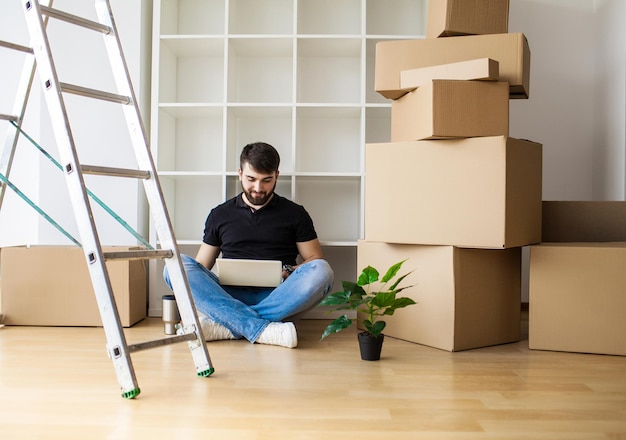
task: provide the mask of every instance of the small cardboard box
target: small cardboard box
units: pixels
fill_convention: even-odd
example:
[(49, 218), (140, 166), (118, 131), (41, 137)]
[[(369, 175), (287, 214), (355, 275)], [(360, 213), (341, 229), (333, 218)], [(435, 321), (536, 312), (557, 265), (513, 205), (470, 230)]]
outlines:
[(428, 0), (428, 8), (426, 38), (432, 38), (465, 35), (496, 34), (508, 32), (509, 7), (509, 0)]
[(466, 249), (449, 246), (427, 246), (359, 241), (357, 262), (359, 270), (370, 265), (382, 272), (400, 260), (409, 259), (402, 265), (401, 274), (414, 270), (401, 284), (414, 286), (404, 290), (399, 295), (412, 298), (417, 304), (398, 310), (394, 315), (383, 317), (387, 324), (383, 332), (385, 335), (449, 351), (456, 351), (519, 341), (520, 334), (521, 248), (502, 250)]
[(365, 164), (365, 206), (364, 211), (365, 239), (369, 241), (500, 249), (539, 243), (541, 239), (542, 177), (542, 145), (533, 142), (498, 136), (448, 140), (429, 140), (409, 142), (367, 144)]
[[(83, 250), (74, 246), (34, 246), (32, 247), (8, 247), (0, 250), (0, 310), (5, 316), (5, 325), (75, 326), (103, 326)], [(129, 327), (146, 317), (147, 309), (147, 281), (145, 263), (139, 260), (122, 261), (118, 260), (106, 262), (120, 319), (124, 327)], [(104, 251), (136, 249), (134, 247), (106, 247)]]
[(408, 92), (400, 86), (401, 71), (446, 64), (482, 58), (489, 58), (499, 62), (499, 80), (510, 84), (510, 98), (528, 98), (530, 88), (530, 51), (526, 37), (521, 33), (483, 35), (429, 39), (404, 40), (379, 42), (376, 46), (375, 73), (375, 90), (385, 97), (391, 99), (396, 99)]
[(626, 202), (566, 202), (551, 201), (544, 202), (543, 243), (530, 247), (529, 286), (529, 349), (616, 355), (626, 355), (626, 321), (623, 316), (626, 305), (626, 228), (623, 221), (626, 214)]
[(487, 58), (472, 60), (407, 70), (400, 72), (400, 87), (409, 91), (428, 83), (435, 79), (462, 80), (473, 80), (496, 81), (499, 79), (499, 65), (498, 61)]
[(427, 139), (436, 139), (487, 136), (509, 136), (509, 83), (501, 82), (450, 80), (432, 80), (415, 90), (392, 102), (391, 117), (391, 142), (397, 142)]

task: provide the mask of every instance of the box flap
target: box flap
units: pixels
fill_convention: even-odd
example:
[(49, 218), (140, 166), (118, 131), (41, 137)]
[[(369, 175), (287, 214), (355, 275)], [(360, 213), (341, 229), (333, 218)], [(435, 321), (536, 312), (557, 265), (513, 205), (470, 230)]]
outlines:
[(626, 202), (622, 201), (544, 201), (542, 211), (542, 242), (599, 242), (626, 241)]

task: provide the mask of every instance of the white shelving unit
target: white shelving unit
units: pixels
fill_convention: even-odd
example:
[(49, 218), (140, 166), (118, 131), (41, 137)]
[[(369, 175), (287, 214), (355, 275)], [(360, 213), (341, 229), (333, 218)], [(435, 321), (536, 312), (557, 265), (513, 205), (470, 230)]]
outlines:
[[(211, 207), (237, 194), (240, 189), (237, 177), (238, 158), (241, 148), (251, 141), (265, 141), (275, 146), (281, 155), (281, 172), (277, 192), (305, 206), (313, 218), (327, 257), (335, 269), (337, 288), (341, 279), (352, 279), (356, 271), (356, 242), (363, 234), (364, 147), (366, 143), (388, 141), (390, 130), (390, 102), (374, 91), (375, 44), (380, 40), (424, 38), (427, 0), (154, 0), (151, 142), (178, 242), (194, 256), (201, 239), (204, 221)], [(164, 289), (160, 266), (151, 270), (150, 315), (159, 315)]]

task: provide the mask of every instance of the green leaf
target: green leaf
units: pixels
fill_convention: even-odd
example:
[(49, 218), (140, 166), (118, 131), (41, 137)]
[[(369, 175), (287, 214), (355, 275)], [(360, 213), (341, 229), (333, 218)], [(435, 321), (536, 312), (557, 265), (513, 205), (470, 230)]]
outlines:
[(360, 306), (369, 302), (369, 298), (368, 296), (364, 296), (353, 294), (349, 299), (349, 301), (348, 308), (352, 309), (356, 309), (360, 307)]
[(374, 306), (381, 308), (390, 307), (394, 304), (395, 300), (395, 292), (378, 292), (372, 300), (371, 303)]
[(349, 303), (349, 299), (352, 294), (350, 291), (344, 291), (340, 292), (336, 292), (328, 295), (318, 304), (321, 306), (327, 306), (340, 305), (344, 304)]
[[(397, 279), (389, 289), (390, 290), (396, 290), (397, 286), (409, 275), (414, 271), (412, 271), (403, 275)], [(405, 286), (403, 287), (398, 289), (397, 292), (398, 292), (412, 286)]]
[(406, 297), (396, 298), (394, 305), (394, 309), (402, 308), (407, 307), (407, 306), (416, 304), (416, 303), (413, 299)]
[(400, 269), (402, 265), (406, 260), (407, 259), (405, 259), (393, 265), (389, 268), (384, 276), (381, 281), (381, 282), (385, 283), (392, 279), (397, 274)]
[(378, 337), (382, 332), (386, 325), (387, 324), (383, 321), (378, 321), (372, 324), (369, 320), (364, 320), (363, 323), (367, 331), (373, 335), (373, 336)]
[(344, 291), (348, 291), (354, 294), (356, 294), (362, 296), (366, 294), (365, 290), (359, 285), (356, 283), (348, 281), (342, 281), (342, 286), (344, 290)]
[(417, 304), (413, 300), (409, 298), (404, 297), (402, 298), (395, 299), (392, 305), (388, 306), (388, 307), (383, 313), (383, 315), (388, 315), (390, 316), (394, 314), (394, 313), (397, 309), (406, 307), (413, 304)]
[(357, 283), (360, 286), (368, 285), (379, 280), (379, 273), (376, 269), (371, 266), (367, 266), (362, 272), (359, 277)]
[(347, 315), (342, 315), (341, 317), (337, 318), (328, 325), (325, 329), (322, 335), (321, 340), (325, 339), (328, 336), (343, 330), (351, 326), (352, 320), (347, 317)]

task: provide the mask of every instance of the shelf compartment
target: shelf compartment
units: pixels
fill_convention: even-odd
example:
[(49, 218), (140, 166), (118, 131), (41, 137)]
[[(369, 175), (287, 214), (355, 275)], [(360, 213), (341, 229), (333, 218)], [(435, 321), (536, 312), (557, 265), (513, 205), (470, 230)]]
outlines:
[(223, 201), (222, 177), (210, 175), (166, 175), (160, 177), (160, 181), (177, 240), (189, 241), (202, 239), (204, 223), (208, 214), (212, 208)]
[(296, 113), (296, 172), (315, 172), (358, 173), (361, 169), (361, 107), (298, 107)]
[(264, 102), (281, 103), (292, 103), (293, 75), (293, 38), (288, 38), (229, 38), (228, 63), (229, 67), (228, 78), (228, 101), (235, 103), (260, 103)]
[(159, 110), (159, 115), (157, 153), (157, 169), (161, 171), (183, 171), (216, 172), (223, 171), (223, 111), (221, 107), (185, 106), (162, 106)]
[(230, 0), (229, 21), (229, 34), (293, 34), (293, 12), (294, 4), (293, 0)]
[(166, 35), (170, 34), (189, 35), (218, 34), (224, 34), (225, 14), (225, 0), (161, 0), (160, 20), (161, 34)]
[(220, 38), (161, 38), (159, 81), (159, 102), (224, 102), (224, 39)]
[(384, 97), (375, 90), (375, 67), (376, 45), (379, 41), (385, 41), (380, 39), (368, 39), (366, 42), (366, 66), (365, 83), (366, 103), (374, 103), (381, 104), (386, 103), (390, 105), (392, 101)]
[(412, 37), (426, 35), (427, 0), (366, 0), (366, 33), (369, 35), (379, 35), (402, 36)]
[(360, 204), (361, 184), (361, 177), (296, 177), (295, 184), (295, 195), (294, 200), (305, 207), (313, 219), (319, 239), (325, 242), (355, 242), (361, 237), (360, 226), (360, 216), (361, 208)]
[[(287, 198), (291, 200), (292, 188), (292, 177), (280, 175), (278, 180), (275, 191), (275, 193)], [(242, 192), (241, 184), (239, 180), (238, 175), (229, 175), (226, 180), (226, 200), (236, 196)]]
[(230, 106), (228, 110), (227, 145), (227, 171), (236, 172), (239, 167), (239, 159), (241, 151), (246, 144), (253, 142), (267, 142), (277, 149), (281, 157), (280, 172), (289, 172), (293, 171), (292, 160), (292, 125), (293, 111), (291, 106)]
[(301, 103), (350, 103), (357, 104), (361, 102), (361, 62), (362, 40), (353, 38), (338, 39), (334, 38), (299, 39), (297, 50), (297, 100)]
[(362, 33), (361, 16), (361, 0), (298, 0), (298, 8), (297, 33), (301, 35), (304, 34), (326, 34), (349, 35), (359, 35)]
[(365, 143), (375, 143), (390, 142), (391, 128), (391, 109), (388, 105), (387, 107), (370, 107), (366, 108), (365, 131)]

